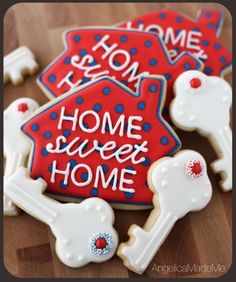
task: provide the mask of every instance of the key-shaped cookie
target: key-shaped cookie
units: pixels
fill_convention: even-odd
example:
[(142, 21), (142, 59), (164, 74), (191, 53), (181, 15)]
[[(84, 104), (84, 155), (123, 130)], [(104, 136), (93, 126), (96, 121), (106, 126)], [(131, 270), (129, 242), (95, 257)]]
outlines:
[(30, 50), (30, 49), (24, 46), (23, 46), (16, 49), (12, 52), (4, 57), (4, 84), (8, 82), (9, 80), (15, 85), (22, 83), (24, 79), (23, 77), (26, 73), (27, 74), (33, 75), (35, 72), (39, 67), (34, 57), (34, 55)]
[(149, 170), (148, 175), (148, 184), (154, 195), (153, 199), (154, 209), (151, 213), (143, 229), (136, 225), (132, 225), (128, 232), (130, 238), (127, 242), (120, 245), (117, 253), (122, 259), (125, 265), (131, 270), (140, 274), (143, 273), (171, 230), (177, 220), (189, 212), (199, 210), (205, 207), (211, 198), (212, 192), (212, 188), (207, 173), (205, 160), (199, 153), (189, 150), (183, 150), (175, 155), (173, 158), (165, 157), (154, 163)]
[(178, 77), (174, 84), (175, 98), (172, 102), (170, 111), (173, 122), (180, 128), (187, 131), (198, 130), (200, 134), (207, 136), (216, 152), (219, 158), (219, 159), (212, 164), (212, 167), (215, 173), (221, 173), (222, 179), (220, 184), (223, 190), (226, 191), (232, 190), (232, 132), (229, 124), (230, 122), (230, 109), (232, 102), (232, 90), (230, 85), (223, 79), (219, 77), (209, 77), (198, 71), (187, 71)]
[(49, 225), (56, 239), (56, 252), (60, 260), (66, 265), (72, 267), (80, 267), (90, 262), (100, 263), (109, 259), (114, 255), (118, 242), (118, 235), (113, 227), (114, 219), (114, 214), (112, 209), (108, 203), (99, 198), (89, 198), (78, 204), (71, 203), (63, 204), (49, 198), (42, 194), (48, 184), (42, 179), (33, 180), (29, 176), (29, 171), (22, 167), (6, 180), (5, 187), (5, 194), (16, 204), (26, 212), (45, 223)]
[[(17, 168), (24, 165), (29, 154), (31, 149), (31, 143), (28, 138), (26, 138), (20, 129), (22, 124), (39, 106), (37, 102), (32, 99), (28, 98), (19, 98), (9, 105), (9, 106), (4, 112), (4, 156), (6, 157), (6, 161), (4, 177), (4, 181), (17, 170)], [(19, 214), (19, 209), (4, 195), (4, 215), (13, 216)]]

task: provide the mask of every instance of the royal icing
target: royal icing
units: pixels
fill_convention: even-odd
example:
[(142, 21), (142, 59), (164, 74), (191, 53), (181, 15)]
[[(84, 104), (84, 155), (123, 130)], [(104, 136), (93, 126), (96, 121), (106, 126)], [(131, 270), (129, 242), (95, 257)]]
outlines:
[(4, 57), (4, 83), (6, 83), (9, 81), (16, 85), (22, 83), (24, 79), (23, 77), (26, 73), (27, 74), (33, 75), (37, 70), (39, 68), (38, 64), (35, 59), (34, 55), (31, 51), (31, 50), (24, 46), (18, 48), (9, 54), (5, 56)]
[(232, 132), (229, 124), (230, 122), (230, 109), (232, 102), (232, 90), (230, 85), (224, 80), (218, 77), (209, 77), (202, 73), (197, 71), (189, 71), (180, 75), (177, 79), (174, 87), (176, 96), (171, 105), (171, 114), (173, 122), (182, 129), (187, 130), (197, 130), (205, 136), (209, 138), (218, 155), (219, 159), (212, 164), (213, 169), (216, 173), (223, 172), (221, 185), (224, 191), (228, 191), (232, 189)]
[(178, 12), (167, 10), (158, 11), (137, 17), (127, 22), (124, 22), (118, 25), (119, 27), (157, 33), (162, 38), (168, 49), (170, 57), (173, 59), (182, 52), (187, 51), (204, 62), (204, 72), (209, 75), (213, 75), (220, 76), (232, 66), (232, 54), (222, 43), (218, 38), (223, 21), (223, 13), (218, 10), (206, 9), (199, 12), (197, 20), (193, 20)]
[[(125, 265), (131, 270), (140, 274), (144, 272), (169, 233), (177, 220), (186, 214), (191, 211), (196, 211), (202, 209), (207, 205), (211, 198), (212, 192), (212, 188), (207, 173), (205, 161), (201, 155), (195, 151), (183, 150), (175, 155), (173, 158), (162, 158), (152, 165), (148, 173), (148, 179), (149, 185), (154, 194), (153, 200), (154, 208), (143, 229), (136, 225), (132, 225), (128, 232), (130, 236), (129, 241), (120, 245), (118, 249), (118, 254), (122, 259)], [(160, 209), (160, 215), (156, 217), (154, 222), (153, 217), (154, 212), (159, 213)], [(195, 168), (194, 165), (199, 164)], [(194, 173), (196, 177), (191, 174)]]
[(168, 106), (172, 97), (172, 86), (175, 78), (185, 70), (202, 68), (202, 63), (191, 55), (185, 53), (174, 60), (170, 60), (165, 47), (158, 35), (150, 33), (138, 31), (130, 31), (126, 29), (102, 28), (85, 28), (81, 29), (76, 29), (66, 32), (65, 37), (66, 50), (39, 76), (38, 82), (41, 87), (51, 98), (59, 96), (69, 90), (89, 81), (107, 75), (121, 82), (135, 92), (141, 75), (155, 74), (164, 75), (167, 80), (166, 111), (168, 111)]
[[(39, 106), (37, 102), (32, 99), (24, 97), (25, 98), (20, 98), (11, 103), (5, 111), (4, 109), (4, 131), (3, 135), (4, 141), (4, 155), (6, 158), (6, 163), (4, 175), (4, 180), (15, 172), (17, 168), (25, 164), (26, 159), (30, 153), (31, 147), (31, 143), (20, 130), (22, 124)], [(8, 198), (4, 196), (4, 215), (17, 215), (19, 211), (16, 206), (12, 204), (12, 203)]]
[(161, 115), (166, 83), (164, 77), (150, 76), (139, 79), (136, 94), (122, 84), (108, 77), (104, 77), (83, 86), (64, 96), (58, 98), (43, 107), (41, 111), (23, 125), (22, 130), (34, 143), (31, 158), (29, 165), (33, 179), (40, 175), (48, 184), (47, 192), (55, 196), (62, 196), (74, 201), (78, 199), (97, 196), (113, 203), (133, 204), (132, 208), (144, 208), (152, 204), (152, 194), (146, 183), (146, 174), (152, 161), (166, 155), (174, 153), (180, 146), (179, 140), (168, 124), (164, 121)]
[(85, 200), (80, 204), (63, 204), (53, 201), (42, 194), (48, 184), (41, 179), (33, 180), (29, 178), (29, 172), (25, 168), (21, 167), (12, 176), (8, 178), (5, 184), (5, 193), (10, 198), (26, 212), (49, 225), (56, 239), (55, 250), (60, 260), (66, 265), (72, 267), (80, 267), (92, 262), (100, 263), (109, 259), (114, 255), (118, 242), (118, 236), (112, 225), (114, 222), (114, 214), (112, 208), (104, 200), (97, 198), (92, 198)]

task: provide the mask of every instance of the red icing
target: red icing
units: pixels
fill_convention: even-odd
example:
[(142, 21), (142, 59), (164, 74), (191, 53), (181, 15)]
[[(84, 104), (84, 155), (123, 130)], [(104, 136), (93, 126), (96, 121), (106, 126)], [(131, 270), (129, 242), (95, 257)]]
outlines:
[[(222, 43), (218, 38), (220, 29), (223, 22), (223, 13), (218, 10), (206, 9), (199, 12), (197, 20), (191, 19), (178, 12), (170, 10), (163, 10), (154, 12), (134, 18), (128, 22), (124, 22), (118, 25), (119, 27), (136, 28), (136, 29), (149, 31), (157, 33), (162, 37), (169, 51), (174, 49), (175, 53), (172, 58), (184, 51), (187, 51), (201, 59), (204, 63), (204, 72), (209, 75), (213, 75), (220, 76), (225, 69), (232, 64), (232, 54)], [(204, 58), (203, 54), (207, 55), (207, 59)], [(171, 28), (174, 32), (170, 32)]]
[[(61, 100), (57, 99), (54, 100), (55, 104), (46, 106), (42, 112), (37, 114), (23, 126), (23, 130), (30, 138), (34, 140), (33, 155), (31, 164), (31, 176), (34, 178), (41, 176), (48, 184), (47, 192), (76, 198), (87, 198), (93, 196), (97, 196), (112, 202), (126, 203), (142, 205), (151, 204), (153, 196), (146, 183), (147, 176), (147, 172), (152, 162), (168, 154), (174, 153), (180, 146), (179, 140), (174, 133), (161, 116), (162, 106), (165, 90), (165, 80), (162, 78), (157, 78), (146, 77), (139, 81), (137, 93), (130, 92), (130, 90), (110, 78), (102, 78), (76, 90), (71, 94)], [(77, 154), (70, 156), (66, 153), (50, 153), (45, 149), (47, 144), (51, 143), (55, 146), (56, 137), (63, 134), (66, 136), (66, 147), (77, 137), (81, 138), (73, 147), (73, 151), (78, 147), (80, 143), (87, 139), (90, 140), (84, 153), (88, 152), (93, 147), (93, 143), (96, 139), (102, 146), (110, 141), (116, 141), (116, 149), (111, 151), (114, 153), (126, 144), (132, 145), (132, 152), (136, 150), (134, 145), (141, 145), (144, 141), (148, 142), (147, 146), (148, 152), (140, 152), (135, 159), (145, 158), (144, 161), (134, 164), (131, 159), (127, 159), (124, 163), (119, 163), (115, 157), (105, 160), (102, 158), (99, 150), (93, 152), (83, 158)], [(74, 116), (76, 109), (79, 109), (78, 118), (86, 111), (96, 109), (98, 115), (102, 123), (105, 112), (110, 114), (113, 126), (123, 113), (125, 117), (125, 124), (127, 124), (130, 116), (138, 116), (142, 118), (142, 121), (135, 121), (134, 124), (141, 127), (141, 130), (133, 129), (131, 133), (140, 135), (141, 139), (130, 138), (127, 134), (127, 127), (124, 131), (123, 137), (118, 135), (118, 129), (114, 136), (106, 126), (105, 134), (101, 134), (101, 125), (94, 133), (87, 133), (81, 130), (78, 121), (76, 124), (76, 131), (72, 131), (72, 122), (64, 120), (62, 124), (62, 128), (58, 130), (58, 125), (62, 106), (64, 106), (66, 115)], [(87, 186), (79, 187), (73, 183), (71, 176), (71, 172), (77, 164), (86, 164), (91, 168), (93, 176), (91, 181)], [(118, 182), (113, 191), (111, 182), (105, 190), (100, 179), (98, 187), (94, 189), (96, 172), (98, 166), (102, 166), (106, 180), (108, 179), (112, 171), (116, 168), (118, 169)], [(68, 179), (68, 185), (63, 185), (64, 175), (57, 174), (55, 178), (55, 183), (51, 183), (52, 167), (53, 160), (57, 160), (57, 169), (64, 170), (70, 161), (70, 171)], [(138, 172), (134, 174), (127, 173), (125, 178), (133, 181), (133, 184), (124, 184), (124, 187), (134, 189), (135, 193), (125, 192), (120, 190), (119, 185), (121, 182), (121, 173), (124, 168)], [(87, 170), (80, 168), (75, 175), (77, 181), (86, 181), (86, 174)], [(87, 128), (91, 128), (95, 125), (96, 121), (93, 116), (89, 116), (83, 121), (87, 123)], [(111, 152), (107, 151), (104, 155), (109, 156)], [(127, 154), (122, 157), (123, 159), (131, 154)]]
[(191, 87), (195, 89), (200, 87), (201, 85), (202, 84), (200, 79), (198, 78), (194, 78), (190, 80), (190, 83)]
[(191, 176), (191, 177), (196, 178), (201, 176), (203, 172), (203, 168), (202, 165), (199, 160), (192, 160), (188, 162), (186, 166), (186, 173)]
[[(86, 59), (86, 66), (100, 64), (101, 68), (89, 72), (90, 75), (103, 71), (109, 71), (109, 77), (115, 76), (117, 80), (128, 86), (131, 90), (136, 91), (137, 77), (144, 72), (157, 75), (164, 75), (168, 80), (167, 87), (166, 108), (167, 112), (169, 104), (173, 96), (172, 87), (175, 80), (181, 73), (187, 69), (201, 69), (201, 62), (190, 55), (185, 53), (173, 61), (168, 58), (167, 50), (157, 35), (146, 32), (113, 29), (86, 28), (72, 30), (67, 32), (65, 38), (66, 46), (66, 51), (57, 58), (40, 76), (38, 81), (45, 91), (53, 97), (57, 97), (71, 89), (68, 83), (64, 83), (59, 89), (57, 85), (69, 72), (74, 72), (70, 80), (75, 85), (80, 79), (84, 80), (79, 84), (91, 80), (85, 75), (86, 69), (75, 67), (71, 64), (71, 57), (75, 55), (80, 55), (79, 63), (89, 55), (92, 55), (94, 59), (93, 63)], [(91, 49), (104, 39), (107, 34), (110, 38), (104, 44), (111, 46), (115, 43), (119, 45), (103, 59), (101, 58), (105, 53), (105, 49), (101, 47), (94, 51)], [(136, 79), (132, 79), (131, 72), (124, 74), (136, 62), (138, 68), (134, 71), (133, 76)], [(116, 54), (117, 50), (122, 50), (129, 54), (129, 62), (126, 67), (126, 58), (124, 54)], [(115, 63), (117, 68), (125, 66), (121, 71), (114, 70), (109, 64), (109, 60)], [(131, 77), (131, 81), (127, 80)]]
[(192, 172), (197, 175), (198, 175), (202, 172), (202, 168), (200, 162), (196, 163), (198, 162), (194, 163), (192, 167), (191, 168)]
[(95, 243), (96, 248), (99, 249), (104, 249), (107, 245), (107, 243), (105, 239), (101, 237), (97, 239)]
[(23, 113), (27, 111), (29, 108), (27, 104), (28, 103), (22, 103), (18, 104), (17, 110), (20, 112), (24, 112)]

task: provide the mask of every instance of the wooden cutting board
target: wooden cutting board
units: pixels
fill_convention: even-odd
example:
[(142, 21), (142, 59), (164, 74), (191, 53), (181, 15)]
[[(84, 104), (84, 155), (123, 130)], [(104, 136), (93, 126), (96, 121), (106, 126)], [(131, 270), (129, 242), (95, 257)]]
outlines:
[[(183, 12), (194, 19), (199, 8), (217, 8), (223, 11), (225, 15), (225, 21), (221, 36), (222, 40), (230, 50), (232, 43), (232, 20), (230, 14), (223, 6), (216, 4), (165, 4), (155, 3), (149, 4), (121, 3), (91, 4), (16, 4), (7, 11), (4, 20), (4, 54), (9, 53), (20, 45), (27, 45), (36, 55), (42, 70), (64, 49), (61, 37), (61, 33), (68, 28), (72, 27), (98, 25), (112, 25), (135, 16), (159, 9), (168, 8)], [(214, 277), (223, 275), (230, 268), (232, 257), (232, 203), (231, 192), (227, 193), (221, 192), (218, 184), (219, 176), (215, 175), (209, 169), (209, 176), (213, 186), (213, 198), (209, 205), (202, 211), (189, 214), (177, 222), (172, 231), (142, 277)], [(48, 227), (42, 223), (22, 212), (18, 217), (4, 217), (4, 258), (6, 269), (12, 274), (19, 277), (111, 277), (118, 278), (139, 277), (124, 267), (121, 260), (116, 256), (108, 262), (101, 264), (91, 264), (80, 269), (71, 269), (60, 262), (55, 254), (54, 246), (55, 240)], [(4, 107), (8, 106), (14, 99), (24, 96), (32, 97), (42, 105), (48, 101), (35, 82), (37, 74), (33, 77), (27, 77), (24, 84), (16, 87), (10, 84), (4, 85)], [(115, 227), (118, 231), (121, 243), (127, 240), (127, 228), (134, 223), (142, 226), (149, 215), (149, 211), (117, 211)], [(195, 133), (177, 132), (185, 148), (197, 150), (206, 158), (208, 165), (217, 158), (207, 140)], [(227, 75), (226, 79), (231, 83), (232, 75)], [(207, 266), (213, 267), (211, 271), (203, 270)]]

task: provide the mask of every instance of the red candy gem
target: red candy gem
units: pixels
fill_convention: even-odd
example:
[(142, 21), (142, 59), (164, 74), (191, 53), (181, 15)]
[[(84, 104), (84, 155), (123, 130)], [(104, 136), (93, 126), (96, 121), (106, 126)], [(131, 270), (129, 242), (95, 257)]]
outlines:
[(18, 106), (18, 110), (19, 112), (23, 112), (23, 113), (27, 111), (29, 108), (27, 104), (25, 103), (20, 103)]
[(201, 85), (202, 84), (200, 79), (198, 78), (194, 78), (190, 80), (190, 83), (191, 87), (195, 89), (200, 87)]
[(107, 245), (107, 243), (105, 239), (103, 238), (98, 238), (96, 241), (95, 245), (97, 249), (104, 249)]
[(187, 162), (186, 167), (186, 173), (190, 176), (194, 178), (200, 177), (203, 173), (203, 168), (199, 160), (191, 160)]

